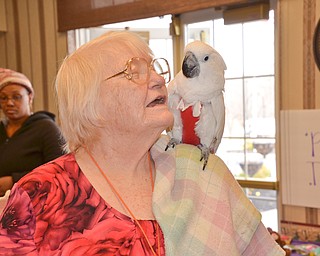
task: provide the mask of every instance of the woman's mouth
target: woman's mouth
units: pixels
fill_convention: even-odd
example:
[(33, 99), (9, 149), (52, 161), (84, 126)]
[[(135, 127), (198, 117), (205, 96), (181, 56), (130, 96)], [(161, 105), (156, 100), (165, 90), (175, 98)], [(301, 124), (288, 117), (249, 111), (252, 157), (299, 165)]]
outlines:
[(160, 96), (158, 97), (148, 104), (147, 107), (153, 107), (157, 105), (161, 105), (166, 104), (166, 97), (164, 96)]

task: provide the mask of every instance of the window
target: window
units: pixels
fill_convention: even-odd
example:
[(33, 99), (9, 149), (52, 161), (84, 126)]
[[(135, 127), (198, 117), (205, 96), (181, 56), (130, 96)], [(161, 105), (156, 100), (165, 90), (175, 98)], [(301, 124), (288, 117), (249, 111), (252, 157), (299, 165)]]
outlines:
[(226, 120), (223, 138), (217, 153), (224, 161), (240, 183), (244, 181), (251, 186), (242, 186), (245, 192), (262, 214), (264, 224), (278, 231), (277, 210), (277, 191), (272, 189), (265, 189), (261, 184), (277, 181), (276, 168), (275, 135), (275, 100), (274, 33), (274, 18), (273, 11), (269, 12), (269, 20), (265, 20), (229, 25), (224, 25), (223, 18), (212, 19), (193, 23), (189, 20), (185, 27), (185, 42), (188, 43), (195, 40), (201, 40), (213, 46), (223, 57), (227, 65), (225, 89)]

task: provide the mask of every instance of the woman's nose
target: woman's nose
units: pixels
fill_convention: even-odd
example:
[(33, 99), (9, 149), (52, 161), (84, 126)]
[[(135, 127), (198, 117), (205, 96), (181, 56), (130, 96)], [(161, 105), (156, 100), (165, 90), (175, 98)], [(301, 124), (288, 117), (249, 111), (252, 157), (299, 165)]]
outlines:
[(153, 70), (151, 70), (150, 73), (150, 78), (149, 87), (152, 88), (160, 87), (165, 86), (165, 80), (162, 76), (158, 74)]
[(9, 98), (9, 96), (6, 103), (6, 105), (14, 105), (14, 101), (13, 98)]

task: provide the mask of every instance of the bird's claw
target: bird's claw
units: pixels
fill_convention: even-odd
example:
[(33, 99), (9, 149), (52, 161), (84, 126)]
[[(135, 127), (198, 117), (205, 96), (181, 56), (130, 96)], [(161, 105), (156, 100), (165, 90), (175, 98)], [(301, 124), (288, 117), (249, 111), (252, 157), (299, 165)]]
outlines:
[(208, 147), (202, 145), (198, 145), (198, 147), (201, 151), (201, 154), (200, 161), (204, 160), (203, 161), (203, 166), (202, 170), (205, 170), (205, 168), (207, 164), (209, 158), (210, 150)]
[(166, 152), (169, 147), (174, 148), (178, 143), (179, 145), (180, 141), (174, 138), (171, 138), (168, 143), (165, 149)]

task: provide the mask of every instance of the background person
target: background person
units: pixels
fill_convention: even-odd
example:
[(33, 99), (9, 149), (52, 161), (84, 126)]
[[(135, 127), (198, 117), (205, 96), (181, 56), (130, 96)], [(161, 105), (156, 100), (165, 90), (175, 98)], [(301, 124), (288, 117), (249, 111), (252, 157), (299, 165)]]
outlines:
[(163, 59), (155, 59), (148, 45), (138, 36), (127, 31), (107, 33), (84, 45), (64, 60), (57, 75), (56, 85), (62, 129), (70, 153), (36, 169), (19, 180), (11, 191), (11, 195), (0, 222), (0, 254), (9, 255), (160, 255), (190, 256), (195, 255), (250, 255), (271, 256), (284, 255), (261, 222), (261, 216), (244, 194), (236, 181), (221, 160), (214, 156), (210, 157), (205, 172), (200, 161), (200, 151), (196, 146), (182, 144), (165, 151), (169, 138), (160, 134), (173, 123), (173, 116), (167, 105), (167, 90), (165, 85), (170, 79), (170, 72), (167, 61)]
[(34, 91), (31, 83), (26, 76), (18, 72), (12, 70), (0, 68), (0, 106), (4, 116), (0, 123), (0, 196), (3, 196), (7, 190), (11, 189), (12, 185), (27, 173), (36, 167), (62, 155), (64, 152), (62, 147), (64, 143), (60, 130), (55, 122), (55, 118), (54, 114), (44, 111), (32, 113), (32, 104), (34, 96)]

